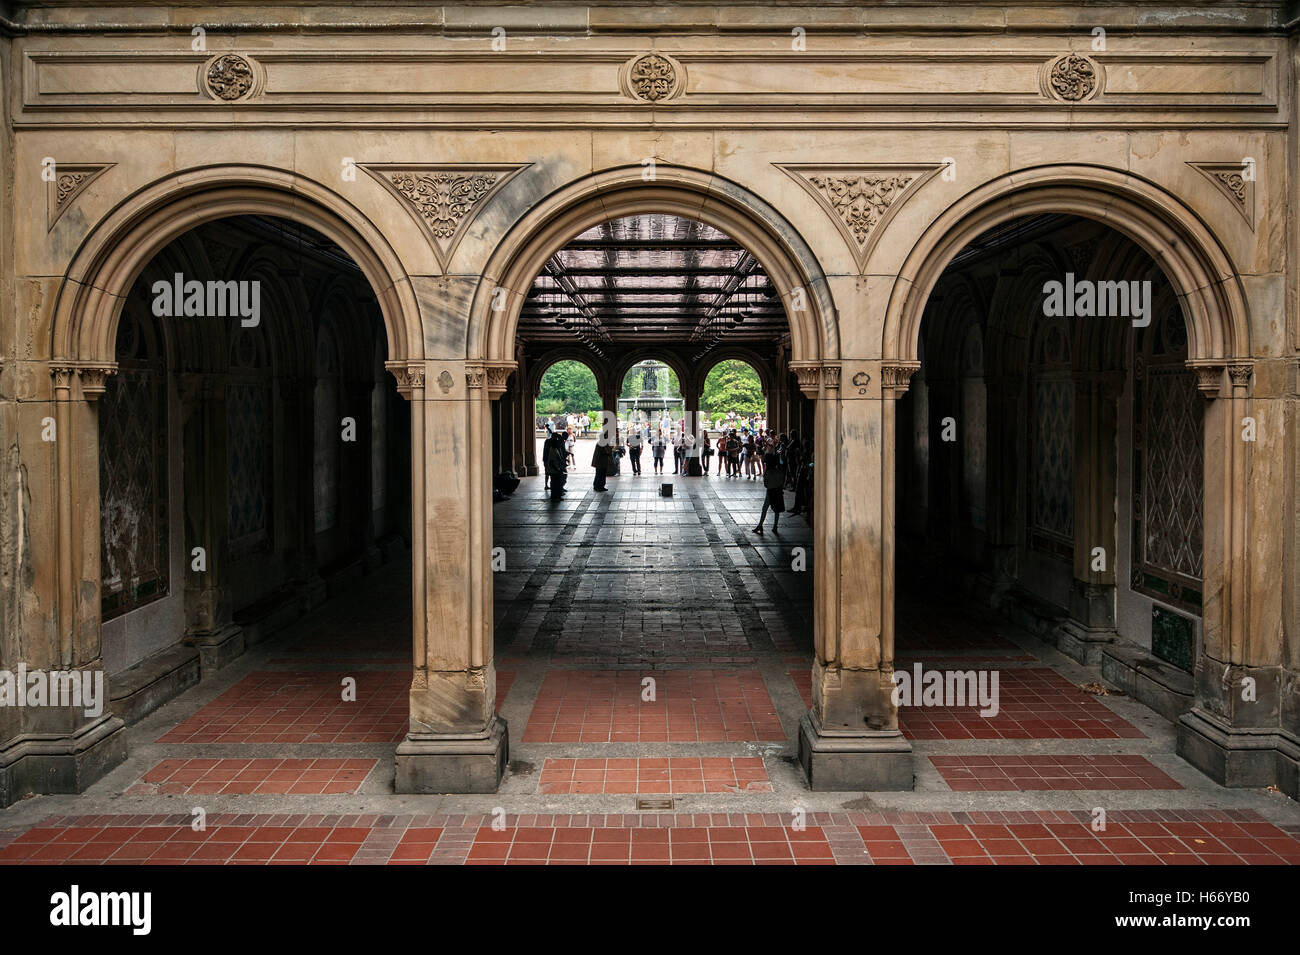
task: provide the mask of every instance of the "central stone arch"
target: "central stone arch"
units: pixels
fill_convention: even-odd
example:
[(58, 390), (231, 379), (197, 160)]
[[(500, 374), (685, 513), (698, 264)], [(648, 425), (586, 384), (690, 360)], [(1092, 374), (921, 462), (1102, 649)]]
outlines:
[(522, 305), (532, 281), (547, 259), (584, 230), (608, 220), (637, 214), (662, 213), (697, 220), (725, 232), (752, 253), (768, 274), (785, 306), (792, 333), (792, 360), (797, 363), (832, 361), (839, 357), (838, 320), (824, 273), (805, 240), (771, 205), (739, 185), (710, 173), (684, 167), (657, 166), (653, 182), (644, 180), (644, 166), (626, 166), (605, 170), (568, 185), (540, 201), (511, 229), (489, 259), (473, 301), (466, 345), (467, 360), (513, 367), (515, 334)]
[[(500, 719), (489, 714), (495, 674), (492, 662), (491, 505), (490, 400), (501, 397), (517, 364), (516, 338), (520, 312), (531, 285), (548, 259), (581, 233), (608, 220), (643, 214), (667, 214), (695, 220), (724, 232), (754, 256), (769, 277), (785, 310), (791, 333), (788, 359), (803, 394), (816, 402), (813, 559), (815, 683), (852, 702), (843, 708), (853, 715), (833, 718), (859, 741), (863, 709), (876, 713), (881, 706), (875, 680), (870, 687), (855, 674), (879, 654), (857, 648), (876, 639), (866, 632), (874, 625), (842, 606), (840, 568), (847, 564), (867, 569), (875, 564), (859, 559), (856, 552), (871, 547), (871, 535), (855, 531), (842, 541), (840, 526), (855, 519), (844, 499), (840, 386), (840, 338), (838, 317), (827, 278), (807, 242), (772, 205), (738, 184), (708, 172), (679, 166), (659, 166), (649, 181), (644, 166), (609, 168), (568, 184), (541, 199), (511, 227), (488, 260), (472, 297), (465, 343), (467, 398), (468, 575), (460, 618), (468, 622), (469, 644), (458, 651), (466, 669), (456, 678), (484, 721), (470, 750), (465, 748), (463, 729), (444, 719), (448, 731), (411, 738), (398, 749), (398, 786), (409, 791), (447, 791), (445, 780), (474, 778), (473, 786), (492, 789), (500, 779), (508, 746)], [(831, 760), (841, 759), (844, 744), (831, 741)], [(898, 730), (892, 726), (883, 733), (894, 748)], [(440, 708), (450, 708), (453, 702), (439, 694)], [(817, 690), (814, 708), (823, 708), (821, 690)], [(849, 635), (841, 631), (841, 619), (848, 619)], [(805, 718), (812, 736), (821, 733)], [(427, 756), (426, 769), (415, 764)]]

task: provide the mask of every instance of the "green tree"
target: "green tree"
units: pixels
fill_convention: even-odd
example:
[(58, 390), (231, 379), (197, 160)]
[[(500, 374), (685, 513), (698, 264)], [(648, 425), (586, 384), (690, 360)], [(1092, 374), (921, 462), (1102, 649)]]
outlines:
[(716, 421), (721, 416), (733, 411), (740, 415), (761, 414), (765, 412), (765, 403), (760, 379), (755, 369), (743, 360), (723, 360), (711, 370), (705, 380), (700, 408)]
[(587, 366), (576, 360), (564, 360), (553, 365), (542, 376), (537, 402), (540, 409), (544, 404), (559, 402), (557, 412), (580, 413), (592, 407), (600, 407), (601, 401), (595, 376)]

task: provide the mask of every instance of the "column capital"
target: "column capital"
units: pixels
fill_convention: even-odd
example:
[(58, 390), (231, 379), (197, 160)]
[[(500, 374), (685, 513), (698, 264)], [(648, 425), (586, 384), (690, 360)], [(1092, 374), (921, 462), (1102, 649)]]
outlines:
[(1223, 385), (1223, 374), (1227, 363), (1221, 360), (1190, 360), (1185, 364), (1195, 372), (1197, 379), (1197, 387), (1206, 399), (1214, 399), (1221, 396)]
[(790, 362), (789, 367), (796, 377), (800, 390), (806, 397), (814, 399), (821, 395), (824, 389), (838, 391), (840, 386), (841, 366), (838, 361), (828, 361), (815, 360), (811, 361)]
[(504, 395), (509, 378), (518, 366), (516, 361), (487, 361), (483, 362), (467, 362), (465, 366), (467, 388), (472, 391), (486, 388), (489, 399), (498, 399)]
[(424, 361), (385, 361), (385, 368), (396, 378), (398, 392), (409, 400), (417, 397), (416, 392), (422, 392), (425, 386), (426, 370)]
[(1234, 394), (1239, 393), (1244, 394), (1250, 386), (1253, 369), (1253, 362), (1247, 361), (1234, 360), (1227, 364), (1228, 375)]
[(882, 395), (897, 399), (902, 397), (908, 390), (911, 378), (920, 368), (922, 364), (918, 361), (887, 361), (881, 365), (881, 381)]
[(105, 392), (107, 377), (117, 373), (118, 365), (114, 362), (99, 362), (64, 360), (56, 360), (50, 362), (48, 367), (53, 378), (55, 391), (71, 391), (73, 380), (80, 380), (82, 398), (92, 402)]

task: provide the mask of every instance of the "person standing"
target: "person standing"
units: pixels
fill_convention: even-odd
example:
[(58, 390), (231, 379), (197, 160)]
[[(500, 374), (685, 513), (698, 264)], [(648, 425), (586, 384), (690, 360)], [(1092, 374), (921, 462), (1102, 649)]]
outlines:
[(811, 453), (801, 464), (799, 473), (795, 481), (795, 500), (791, 514), (804, 514), (807, 520), (811, 520), (812, 512), (813, 457)]
[(764, 468), (764, 477), (765, 495), (759, 521), (753, 532), (763, 534), (763, 522), (769, 510), (773, 512), (774, 521), (772, 530), (777, 532), (780, 514), (784, 511), (784, 488), (786, 477), (777, 454), (773, 451), (767, 453)]
[(593, 489), (598, 492), (604, 492), (606, 488), (606, 477), (611, 467), (613, 448), (602, 440), (598, 440), (593, 454), (592, 465), (595, 470)]
[(703, 474), (709, 475), (710, 471), (710, 461), (714, 453), (714, 450), (707, 430), (704, 430), (702, 438), (702, 446), (701, 453)]
[(544, 443), (543, 458), (543, 463), (546, 473), (552, 501), (557, 503), (564, 493), (564, 488), (567, 478), (566, 461), (563, 440), (557, 431)]
[(627, 441), (628, 452), (633, 475), (637, 476), (642, 473), (640, 463), (642, 448), (642, 436), (640, 426), (630, 426)]
[(673, 438), (674, 468), (674, 475), (684, 471), (685, 455), (685, 442), (684, 437), (681, 431), (677, 431)]
[(659, 429), (654, 438), (652, 444), (652, 455), (654, 467), (654, 474), (663, 474), (664, 458), (666, 450), (666, 441), (664, 435), (663, 430)]
[(800, 475), (803, 459), (803, 452), (797, 431), (791, 431), (786, 450), (786, 468), (791, 487), (795, 485)]

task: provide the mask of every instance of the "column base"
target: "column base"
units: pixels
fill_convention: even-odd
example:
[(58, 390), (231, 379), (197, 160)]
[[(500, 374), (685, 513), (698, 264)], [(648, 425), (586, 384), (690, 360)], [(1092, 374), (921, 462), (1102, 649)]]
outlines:
[(911, 743), (897, 731), (885, 731), (848, 735), (829, 735), (823, 733), (810, 710), (800, 719), (798, 752), (799, 760), (809, 787), (812, 791), (900, 791), (914, 789), (913, 753)]
[(1058, 625), (1052, 635), (1052, 641), (1061, 652), (1073, 659), (1086, 665), (1100, 665), (1103, 651), (1116, 642), (1118, 635), (1113, 627), (1089, 627), (1073, 619), (1067, 619)]
[(429, 794), (464, 793), (495, 793), (504, 776), (509, 756), (508, 733), (506, 722), (498, 716), (484, 737), (408, 737), (397, 746), (395, 764), (395, 791), (399, 793)]
[(1176, 754), (1225, 787), (1252, 788), (1276, 785), (1293, 798), (1300, 799), (1300, 743), (1274, 728), (1232, 727), (1194, 707), (1178, 720)]
[(243, 654), (245, 650), (243, 627), (232, 624), (210, 633), (192, 634), (185, 639), (185, 644), (199, 649), (202, 676), (207, 676), (219, 670)]
[(6, 807), (30, 794), (69, 794), (81, 792), (127, 758), (125, 723), (110, 712), (68, 736), (31, 735), (17, 737), (0, 747), (0, 808)]

